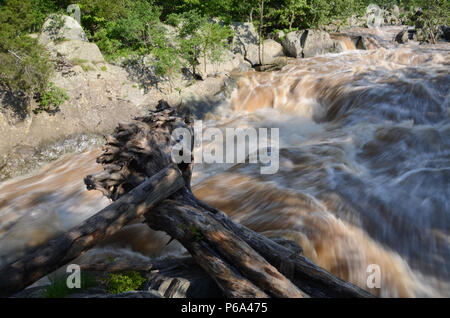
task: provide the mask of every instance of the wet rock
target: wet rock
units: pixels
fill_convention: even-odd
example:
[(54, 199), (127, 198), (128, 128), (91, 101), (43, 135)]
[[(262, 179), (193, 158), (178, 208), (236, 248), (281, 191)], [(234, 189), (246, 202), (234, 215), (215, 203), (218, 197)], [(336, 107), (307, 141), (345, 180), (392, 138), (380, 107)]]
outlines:
[(397, 43), (404, 44), (408, 42), (409, 40), (409, 35), (408, 30), (403, 30), (397, 34), (395, 38), (395, 40)]
[(341, 52), (339, 46), (337, 46), (336, 42), (332, 40), (329, 34), (325, 32), (316, 30), (306, 30), (302, 35), (301, 41), (303, 49), (303, 57), (307, 58), (328, 53), (337, 53)]
[(447, 41), (450, 41), (450, 27), (448, 26), (442, 26), (439, 35), (440, 38)]
[(69, 16), (63, 15), (59, 15), (55, 14), (48, 17), (43, 26), (42, 31), (39, 37), (39, 42), (45, 45), (51, 42), (57, 42), (67, 40), (74, 40), (87, 42), (88, 40), (86, 35), (80, 24), (73, 18)]

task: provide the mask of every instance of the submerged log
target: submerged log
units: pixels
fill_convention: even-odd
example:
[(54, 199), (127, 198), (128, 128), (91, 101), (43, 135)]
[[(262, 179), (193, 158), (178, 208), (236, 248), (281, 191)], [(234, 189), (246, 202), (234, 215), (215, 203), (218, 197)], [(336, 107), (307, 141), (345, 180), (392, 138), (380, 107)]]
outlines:
[(184, 181), (178, 168), (169, 165), (107, 207), (69, 231), (57, 236), (18, 260), (0, 269), (0, 297), (8, 296), (23, 289), (47, 274), (52, 272), (75, 258), (109, 235), (113, 234), (131, 221), (141, 216), (164, 199), (184, 186)]
[(147, 210), (145, 216), (147, 224), (155, 230), (163, 230), (184, 245), (198, 263), (215, 281), (227, 297), (309, 297), (372, 297), (369, 293), (328, 273), (301, 255), (296, 255), (286, 248), (234, 222), (223, 213), (207, 205), (196, 198), (189, 189), (193, 162), (192, 149), (182, 149), (190, 160), (186, 162), (175, 162), (171, 151), (183, 141), (176, 133), (176, 128), (184, 128), (190, 131), (193, 137), (190, 119), (180, 114), (162, 101), (156, 111), (145, 117), (137, 118), (132, 123), (119, 125), (112, 136), (108, 136), (105, 151), (97, 160), (104, 165), (105, 171), (87, 178), (88, 188), (99, 190), (111, 199), (116, 200), (136, 186), (144, 179), (153, 175), (167, 166), (176, 164), (181, 171), (185, 182), (185, 186), (153, 208)]

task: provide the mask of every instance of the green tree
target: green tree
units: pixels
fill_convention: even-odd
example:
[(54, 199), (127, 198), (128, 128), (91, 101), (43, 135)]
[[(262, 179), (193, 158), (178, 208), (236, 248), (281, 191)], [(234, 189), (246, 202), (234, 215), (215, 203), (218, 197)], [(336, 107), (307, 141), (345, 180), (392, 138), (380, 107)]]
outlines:
[(206, 16), (202, 15), (198, 10), (191, 10), (191, 11), (184, 13), (180, 16), (179, 33), (180, 51), (181, 55), (188, 63), (192, 68), (192, 73), (197, 76), (196, 68), (199, 64), (199, 58), (203, 58), (205, 70), (206, 73), (206, 64), (207, 60), (214, 62), (220, 62), (223, 54), (228, 45), (228, 38), (234, 34), (228, 26), (222, 26), (220, 23), (212, 21)]
[(33, 0), (6, 0), (0, 8), (0, 83), (12, 90), (21, 90), (30, 95), (37, 92), (42, 92), (47, 88), (49, 79), (52, 73), (53, 69), (49, 56), (44, 47), (38, 44), (37, 40), (29, 36), (28, 33), (34, 30), (36, 22), (36, 15), (32, 8), (37, 3)]
[(156, 32), (153, 37), (153, 45), (149, 52), (154, 56), (155, 60), (154, 66), (157, 77), (164, 77), (168, 80), (171, 93), (173, 88), (173, 78), (180, 73), (181, 68), (181, 64), (179, 56), (179, 49), (167, 41), (166, 35), (166, 31), (164, 27), (160, 25), (159, 32)]
[(303, 20), (306, 16), (309, 8), (307, 0), (284, 0), (279, 2), (279, 5), (269, 7), (267, 17), (269, 21), (268, 24), (271, 25), (286, 27), (291, 31), (294, 26), (296, 22), (297, 25), (302, 24), (299, 20), (301, 19)]
[[(411, 14), (411, 19), (419, 30), (418, 29), (419, 40), (432, 43), (436, 43), (442, 25), (450, 25), (450, 2), (446, 0), (417, 0), (410, 2)], [(415, 8), (421, 8), (418, 12)]]

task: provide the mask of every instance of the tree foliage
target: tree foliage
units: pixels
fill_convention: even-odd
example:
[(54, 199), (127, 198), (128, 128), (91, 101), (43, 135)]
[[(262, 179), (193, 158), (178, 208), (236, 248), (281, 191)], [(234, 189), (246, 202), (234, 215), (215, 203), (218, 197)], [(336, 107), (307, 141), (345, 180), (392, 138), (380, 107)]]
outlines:
[(214, 62), (220, 62), (224, 51), (227, 46), (227, 41), (233, 34), (231, 29), (227, 26), (223, 26), (219, 23), (211, 20), (206, 16), (202, 15), (198, 10), (192, 10), (179, 15), (175, 19), (172, 15), (173, 20), (178, 21), (180, 51), (181, 55), (191, 68), (194, 75), (196, 74), (196, 67), (199, 63), (199, 59), (202, 57), (206, 73), (206, 68), (207, 60)]
[(47, 87), (49, 79), (52, 73), (52, 64), (48, 54), (44, 48), (36, 42), (38, 41), (27, 34), (34, 30), (38, 16), (33, 10), (36, 1), (30, 0), (6, 0), (0, 8), (0, 83), (12, 90), (19, 90), (24, 91), (30, 94), (44, 91)]
[[(82, 25), (90, 40), (96, 42), (106, 57), (112, 58), (133, 54), (154, 56), (153, 68), (159, 76), (170, 79), (180, 71), (182, 61), (188, 65), (195, 75), (200, 59), (215, 61), (219, 61), (231, 34), (230, 30), (226, 25), (233, 21), (251, 21), (259, 28), (261, 21), (259, 15), (261, 2), (264, 4), (264, 23), (261, 27), (263, 37), (278, 29), (294, 29), (317, 28), (331, 23), (344, 24), (351, 15), (357, 14), (362, 15), (369, 4), (373, 3), (385, 8), (397, 5), (405, 10), (409, 22), (419, 28), (420, 40), (435, 42), (440, 31), (440, 25), (449, 25), (450, 7), (449, 0), (246, 0), (121, 0), (117, 1), (101, 0), (76, 0), (82, 11)], [(72, 0), (0, 0), (0, 84), (14, 90), (21, 90), (30, 94), (38, 92), (42, 93), (47, 89), (52, 71), (52, 64), (46, 51), (29, 34), (39, 32), (46, 17), (54, 13), (63, 13)], [(161, 23), (176, 25), (181, 36), (169, 42), (166, 28)]]

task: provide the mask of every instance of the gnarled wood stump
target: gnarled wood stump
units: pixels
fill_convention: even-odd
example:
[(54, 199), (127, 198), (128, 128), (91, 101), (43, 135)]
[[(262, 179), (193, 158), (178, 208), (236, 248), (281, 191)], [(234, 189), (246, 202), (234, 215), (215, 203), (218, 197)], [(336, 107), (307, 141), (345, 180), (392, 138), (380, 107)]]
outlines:
[(190, 182), (193, 162), (192, 149), (184, 149), (189, 162), (174, 162), (172, 150), (183, 141), (174, 133), (178, 127), (188, 129), (194, 138), (190, 119), (171, 108), (164, 102), (160, 100), (157, 110), (144, 117), (137, 118), (129, 123), (119, 125), (111, 136), (107, 136), (104, 152), (96, 161), (104, 165), (104, 171), (98, 174), (86, 177), (85, 181), (89, 189), (96, 189), (112, 200), (118, 200), (146, 179), (153, 176), (169, 166), (176, 166), (181, 172), (186, 185), (155, 206), (151, 207), (144, 214), (147, 223), (152, 229), (165, 231), (184, 246), (199, 264), (216, 282), (226, 297), (372, 297), (369, 293), (351, 284), (338, 279), (300, 255), (296, 255), (286, 248), (234, 222), (223, 213), (209, 206), (194, 197), (190, 189)]

